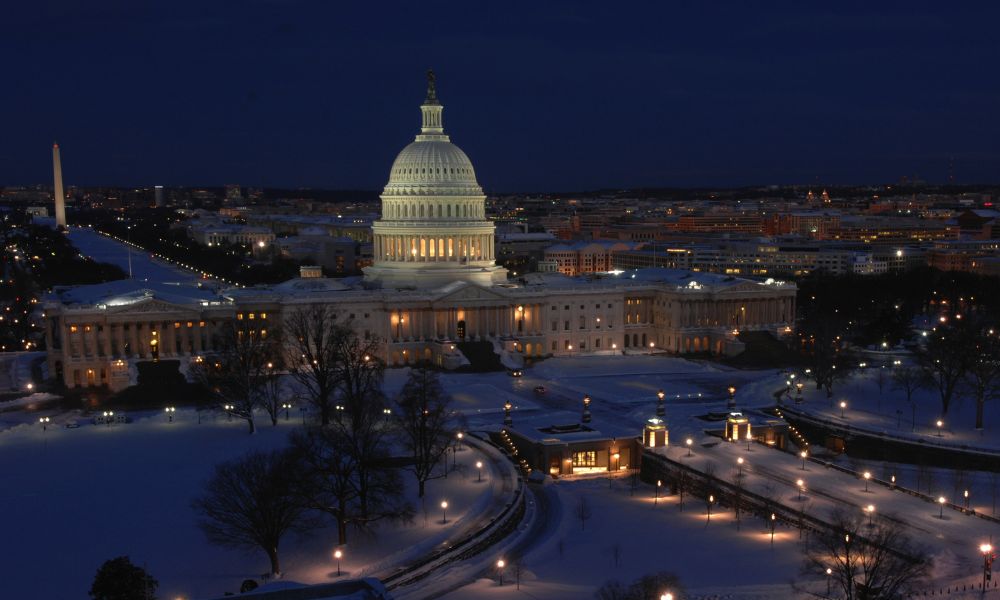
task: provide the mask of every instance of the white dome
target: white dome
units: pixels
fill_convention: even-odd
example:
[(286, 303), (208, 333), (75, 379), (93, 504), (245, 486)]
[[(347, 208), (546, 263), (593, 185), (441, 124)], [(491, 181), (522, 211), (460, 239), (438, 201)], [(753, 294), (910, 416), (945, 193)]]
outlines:
[(391, 195), (395, 193), (413, 193), (412, 188), (416, 187), (439, 188), (449, 188), (453, 193), (480, 194), (481, 190), (477, 182), (473, 166), (467, 155), (458, 147), (449, 141), (437, 140), (418, 140), (408, 145), (399, 153), (392, 166), (389, 179), (384, 193)]

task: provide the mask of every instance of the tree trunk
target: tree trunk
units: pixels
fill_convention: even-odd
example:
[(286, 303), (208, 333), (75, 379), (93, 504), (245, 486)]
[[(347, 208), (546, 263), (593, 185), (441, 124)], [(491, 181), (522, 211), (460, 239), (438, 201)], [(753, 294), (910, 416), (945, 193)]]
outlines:
[(249, 432), (250, 434), (254, 434), (256, 430), (254, 421), (252, 417), (252, 416), (247, 418), (247, 420), (249, 427)]
[(418, 498), (423, 498), (425, 493), (425, 480), (421, 478), (418, 478)]
[(976, 422), (975, 429), (982, 430), (984, 426), (983, 419), (984, 421), (984, 398), (980, 396), (976, 398)]
[(272, 576), (276, 577), (280, 576), (280, 568), (277, 548), (275, 547), (267, 550), (268, 555), (271, 565), (271, 572)]

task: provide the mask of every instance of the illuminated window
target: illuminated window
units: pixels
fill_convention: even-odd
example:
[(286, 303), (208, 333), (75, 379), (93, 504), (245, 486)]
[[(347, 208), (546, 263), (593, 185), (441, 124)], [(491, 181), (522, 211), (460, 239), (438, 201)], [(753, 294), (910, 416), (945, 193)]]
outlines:
[(266, 320), (267, 317), (267, 313), (262, 312), (261, 314), (260, 312), (260, 317), (262, 320)]
[(91, 325), (85, 325), (84, 330), (84, 331), (88, 333), (92, 331), (92, 329)]
[(199, 327), (205, 327), (205, 323), (204, 321), (200, 321), (199, 323)]
[(181, 328), (180, 327), (180, 323), (175, 321), (173, 325), (175, 329)]
[(581, 451), (579, 452), (573, 452), (572, 463), (574, 467), (593, 467), (597, 466), (596, 451)]
[(74, 325), (71, 325), (70, 328), (70, 332), (72, 333), (76, 333), (78, 330), (78, 326)]
[(266, 338), (267, 334), (267, 330), (265, 329), (261, 329), (260, 332), (261, 338)]
[(243, 320), (244, 317), (243, 313), (237, 313), (237, 320)]
[(190, 321), (186, 323), (186, 327), (188, 328), (192, 328), (193, 326), (193, 322), (190, 322)]
[(250, 320), (254, 320), (255, 318), (255, 313), (249, 313), (248, 315), (248, 319)]

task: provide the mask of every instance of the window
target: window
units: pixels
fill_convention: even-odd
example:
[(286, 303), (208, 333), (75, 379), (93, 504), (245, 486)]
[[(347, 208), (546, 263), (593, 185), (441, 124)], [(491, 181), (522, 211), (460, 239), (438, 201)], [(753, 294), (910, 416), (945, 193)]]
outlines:
[(262, 312), (261, 314), (260, 312), (260, 317), (262, 320), (266, 320), (267, 317), (267, 313)]
[(71, 325), (70, 328), (70, 332), (73, 333), (79, 332), (78, 331), (78, 326), (76, 325)]
[(557, 310), (557, 306), (556, 305), (552, 305), (551, 308), (551, 310)]
[(573, 452), (572, 459), (572, 465), (575, 467), (597, 467), (596, 451), (579, 451), (577, 452)]
[(601, 346), (601, 339), (599, 338), (598, 337), (595, 341), (595, 348), (600, 348)]
[(181, 325), (180, 322), (174, 322), (173, 326), (175, 329), (179, 329)]
[(88, 333), (92, 331), (92, 326), (90, 325), (85, 325), (84, 327), (84, 331)]
[(557, 322), (555, 321), (554, 320), (551, 324), (551, 330), (554, 331), (552, 332), (557, 331)]
[(237, 320), (243, 320), (244, 317), (243, 313), (237, 313)]
[(567, 320), (568, 321), (564, 321), (564, 330), (568, 331), (570, 328), (569, 321)]
[(579, 320), (579, 328), (584, 330), (586, 326), (585, 321), (585, 317), (580, 315)]

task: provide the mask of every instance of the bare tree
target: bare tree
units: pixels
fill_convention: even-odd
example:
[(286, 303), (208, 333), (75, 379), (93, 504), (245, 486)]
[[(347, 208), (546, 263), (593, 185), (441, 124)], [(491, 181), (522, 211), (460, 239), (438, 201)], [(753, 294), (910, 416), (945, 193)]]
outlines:
[(255, 433), (254, 410), (261, 405), (267, 381), (274, 376), (273, 369), (267, 366), (280, 358), (276, 341), (277, 336), (269, 333), (267, 329), (255, 326), (246, 320), (230, 321), (223, 329), (218, 345), (220, 349), (195, 366), (193, 370), (194, 377), (208, 389), (219, 407), (226, 407), (227, 412), (247, 421), (250, 433)]
[(305, 430), (296, 430), (291, 437), (291, 451), (302, 466), (300, 476), (295, 483), (295, 491), (301, 502), (313, 509), (331, 516), (337, 524), (339, 545), (347, 543), (347, 533), (349, 526), (363, 530), (378, 520), (407, 521), (412, 517), (412, 508), (405, 501), (399, 479), (392, 468), (384, 466), (376, 480), (386, 484), (379, 487), (379, 493), (368, 506), (367, 514), (362, 513), (359, 488), (359, 462), (349, 439), (338, 429), (331, 427), (312, 427)]
[(675, 599), (685, 597), (685, 591), (679, 579), (675, 574), (667, 572), (662, 572), (644, 576), (627, 586), (616, 580), (608, 581), (595, 591), (595, 597), (599, 600), (651, 600), (661, 598), (664, 593), (669, 591)]
[(199, 525), (211, 543), (236, 548), (258, 548), (264, 550), (270, 561), (272, 575), (280, 575), (278, 551), (281, 539), (289, 532), (307, 530), (311, 524), (306, 517), (306, 508), (296, 500), (292, 485), (298, 475), (296, 462), (287, 451), (252, 452), (242, 457), (217, 465), (213, 475), (206, 485), (203, 495), (194, 500), (192, 507), (200, 516)]
[(974, 355), (971, 357), (966, 376), (967, 388), (975, 400), (976, 406), (975, 428), (979, 430), (983, 429), (984, 423), (984, 406), (986, 401), (994, 399), (1000, 394), (1000, 337), (996, 334), (994, 329), (981, 324), (975, 326), (976, 330)]
[(581, 530), (585, 530), (585, 524), (593, 515), (592, 509), (589, 502), (585, 496), (580, 496), (578, 503), (574, 510), (574, 514), (581, 521)]
[(803, 571), (825, 580), (827, 568), (831, 569), (833, 581), (840, 589), (842, 597), (846, 600), (885, 600), (909, 596), (929, 574), (930, 560), (928, 554), (905, 535), (900, 525), (889, 519), (878, 518), (870, 528), (863, 519), (835, 511), (830, 521), (832, 529), (809, 536), (805, 548)]
[(428, 369), (426, 365), (419, 365), (411, 370), (409, 377), (396, 402), (400, 412), (399, 423), (404, 444), (413, 459), (411, 469), (418, 481), (418, 497), (423, 498), (427, 481), (444, 475), (434, 475), (435, 468), (446, 454), (451, 441), (450, 435), (449, 398), (444, 392), (436, 372)]
[(321, 424), (329, 424), (334, 412), (334, 395), (339, 383), (340, 369), (339, 361), (341, 340), (347, 333), (348, 327), (337, 319), (337, 311), (326, 305), (314, 305), (298, 309), (286, 316), (284, 321), (287, 364), (290, 373), (302, 390), (302, 395), (319, 413)]
[(970, 341), (966, 327), (947, 326), (941, 325), (929, 336), (925, 347), (916, 353), (917, 360), (928, 386), (937, 391), (941, 402), (941, 415), (946, 416), (952, 402), (960, 391), (960, 385), (968, 371), (972, 358), (969, 346)]
[(911, 408), (911, 430), (915, 430), (916, 422), (916, 405), (913, 396), (918, 390), (926, 386), (927, 382), (920, 369), (908, 366), (901, 366), (894, 369), (892, 373), (892, 389), (904, 392), (906, 397), (907, 402)]

